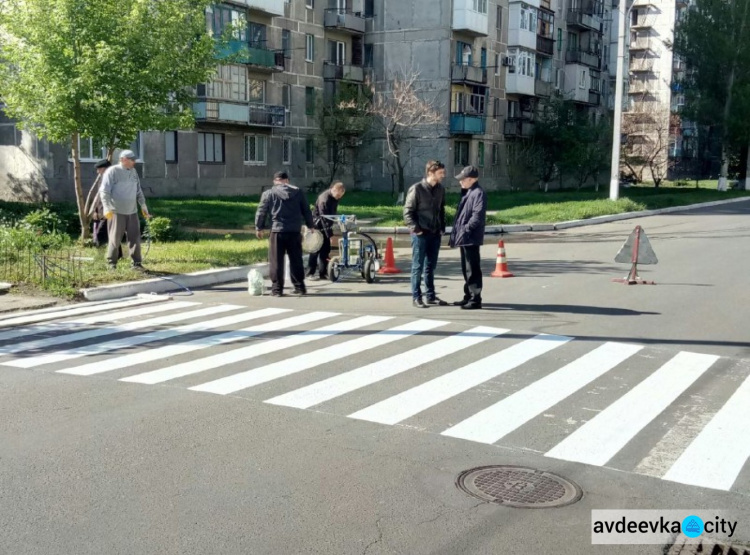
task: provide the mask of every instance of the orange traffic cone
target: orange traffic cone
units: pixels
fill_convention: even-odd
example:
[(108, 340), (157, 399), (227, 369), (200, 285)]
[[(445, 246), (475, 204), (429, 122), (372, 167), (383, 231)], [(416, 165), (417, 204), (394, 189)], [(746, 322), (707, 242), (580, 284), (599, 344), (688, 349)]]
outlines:
[(393, 240), (390, 236), (387, 239), (385, 254), (385, 265), (377, 272), (380, 274), (395, 274), (402, 273), (400, 269), (396, 267), (395, 263), (395, 259), (393, 249)]
[(503, 240), (500, 240), (498, 246), (498, 252), (496, 264), (496, 269), (491, 273), (491, 277), (495, 277), (504, 278), (515, 277), (512, 273), (508, 271), (507, 262), (504, 244)]

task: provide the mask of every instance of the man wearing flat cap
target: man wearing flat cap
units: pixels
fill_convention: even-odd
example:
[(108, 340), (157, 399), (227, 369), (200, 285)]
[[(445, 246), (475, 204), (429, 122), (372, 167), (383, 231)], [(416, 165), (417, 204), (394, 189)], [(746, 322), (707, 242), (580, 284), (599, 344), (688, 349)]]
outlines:
[(139, 204), (145, 217), (150, 218), (138, 175), (135, 169), (136, 155), (132, 150), (123, 150), (120, 155), (120, 162), (106, 170), (103, 177), (100, 195), (105, 216), (108, 221), (108, 242), (107, 259), (110, 269), (116, 268), (118, 257), (118, 251), (124, 234), (126, 235), (133, 269), (142, 270), (141, 241), (140, 223), (137, 210)]
[(270, 217), (269, 252), (269, 271), (272, 284), (272, 296), (282, 297), (285, 278), (284, 259), (285, 255), (289, 257), (291, 280), (294, 288), (292, 295), (305, 295), (307, 291), (304, 281), (305, 275), (303, 258), (301, 228), (304, 223), (310, 229), (314, 225), (312, 213), (304, 192), (296, 186), (290, 184), (288, 175), (284, 170), (274, 173), (273, 187), (262, 194), (255, 219), (256, 237), (263, 238), (269, 226), (268, 220)]
[[(97, 176), (88, 196), (86, 206), (91, 206), (88, 213), (93, 223), (92, 238), (93, 244), (97, 247), (104, 243), (108, 243), (107, 227), (104, 225), (107, 221), (105, 217), (104, 211), (101, 199), (101, 185), (104, 174), (108, 168), (112, 166), (111, 162), (107, 159), (102, 159), (94, 165)], [(118, 248), (118, 258), (122, 258), (122, 247)]]
[(468, 310), (482, 308), (482, 299), (481, 295), (483, 283), (480, 265), (480, 249), (484, 239), (486, 219), (487, 195), (478, 182), (479, 170), (473, 166), (466, 166), (456, 177), (461, 186), (461, 196), (449, 241), (449, 246), (453, 248), (460, 247), (461, 267), (465, 283), (463, 299), (452, 304)]

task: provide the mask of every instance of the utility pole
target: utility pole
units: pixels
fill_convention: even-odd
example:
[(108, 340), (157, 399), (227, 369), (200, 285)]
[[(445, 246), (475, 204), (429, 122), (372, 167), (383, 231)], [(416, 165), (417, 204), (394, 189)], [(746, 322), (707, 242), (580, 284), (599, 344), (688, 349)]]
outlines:
[(618, 13), (618, 41), (616, 71), (615, 104), (614, 109), (613, 141), (611, 163), (610, 200), (617, 200), (619, 197), (619, 175), (621, 136), (622, 102), (624, 85), (623, 79), (625, 37), (625, 20), (629, 11), (626, 7), (627, 0), (619, 0)]

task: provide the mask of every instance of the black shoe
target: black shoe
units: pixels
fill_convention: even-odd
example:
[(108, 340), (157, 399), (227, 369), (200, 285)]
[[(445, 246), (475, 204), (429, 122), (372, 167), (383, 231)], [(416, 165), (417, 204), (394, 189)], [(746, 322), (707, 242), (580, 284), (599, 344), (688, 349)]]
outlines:
[(437, 297), (435, 297), (435, 298), (427, 300), (427, 304), (431, 305), (446, 306), (449, 304), (445, 301)]
[(451, 304), (454, 306), (458, 306), (463, 307), (467, 305), (470, 301), (468, 299), (464, 299), (460, 301), (456, 301)]
[(313, 281), (318, 281), (322, 279), (324, 279), (323, 278), (317, 275), (310, 275), (306, 277), (306, 280)]
[(421, 298), (413, 300), (413, 307), (418, 308), (428, 308), (428, 305), (424, 303), (424, 301)]
[(480, 304), (468, 302), (467, 304), (461, 306), (461, 309), (470, 310), (474, 310), (481, 309), (482, 305)]
[(116, 271), (117, 270), (117, 266), (114, 264), (108, 264), (108, 270), (112, 272)]
[(282, 292), (271, 292), (271, 296), (274, 297), (282, 297), (284, 296)]
[(294, 289), (291, 293), (291, 295), (296, 296), (303, 296), (307, 295), (307, 291), (303, 289)]
[(144, 272), (146, 271), (144, 267), (140, 264), (133, 264), (131, 267), (131, 269), (135, 271)]

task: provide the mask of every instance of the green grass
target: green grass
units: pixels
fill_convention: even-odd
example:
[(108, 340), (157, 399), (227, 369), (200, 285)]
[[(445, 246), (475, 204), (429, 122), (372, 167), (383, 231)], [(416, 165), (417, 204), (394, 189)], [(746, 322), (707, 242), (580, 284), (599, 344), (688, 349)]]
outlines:
[[(488, 210), (500, 213), (488, 215), (488, 224), (547, 223), (590, 218), (605, 215), (691, 204), (748, 195), (748, 191), (717, 192), (715, 181), (702, 181), (697, 189), (692, 181), (687, 187), (665, 182), (657, 190), (651, 184), (620, 189), (620, 199), (615, 202), (610, 201), (608, 188), (602, 187), (598, 193), (590, 189), (580, 191), (574, 190), (552, 191), (547, 193), (536, 191), (510, 192), (489, 192), (488, 197)], [(252, 228), (259, 197), (229, 197), (218, 199), (201, 198), (195, 199), (152, 199), (150, 205), (153, 213), (171, 218), (181, 226), (194, 229), (247, 230)], [(355, 214), (359, 220), (371, 220), (373, 224), (392, 227), (403, 225), (402, 207), (395, 205), (395, 198), (388, 193), (349, 191), (339, 205), (339, 214)], [(447, 197), (447, 217), (451, 224), (460, 196), (452, 186)], [(314, 201), (314, 195), (310, 194), (307, 200)]]

